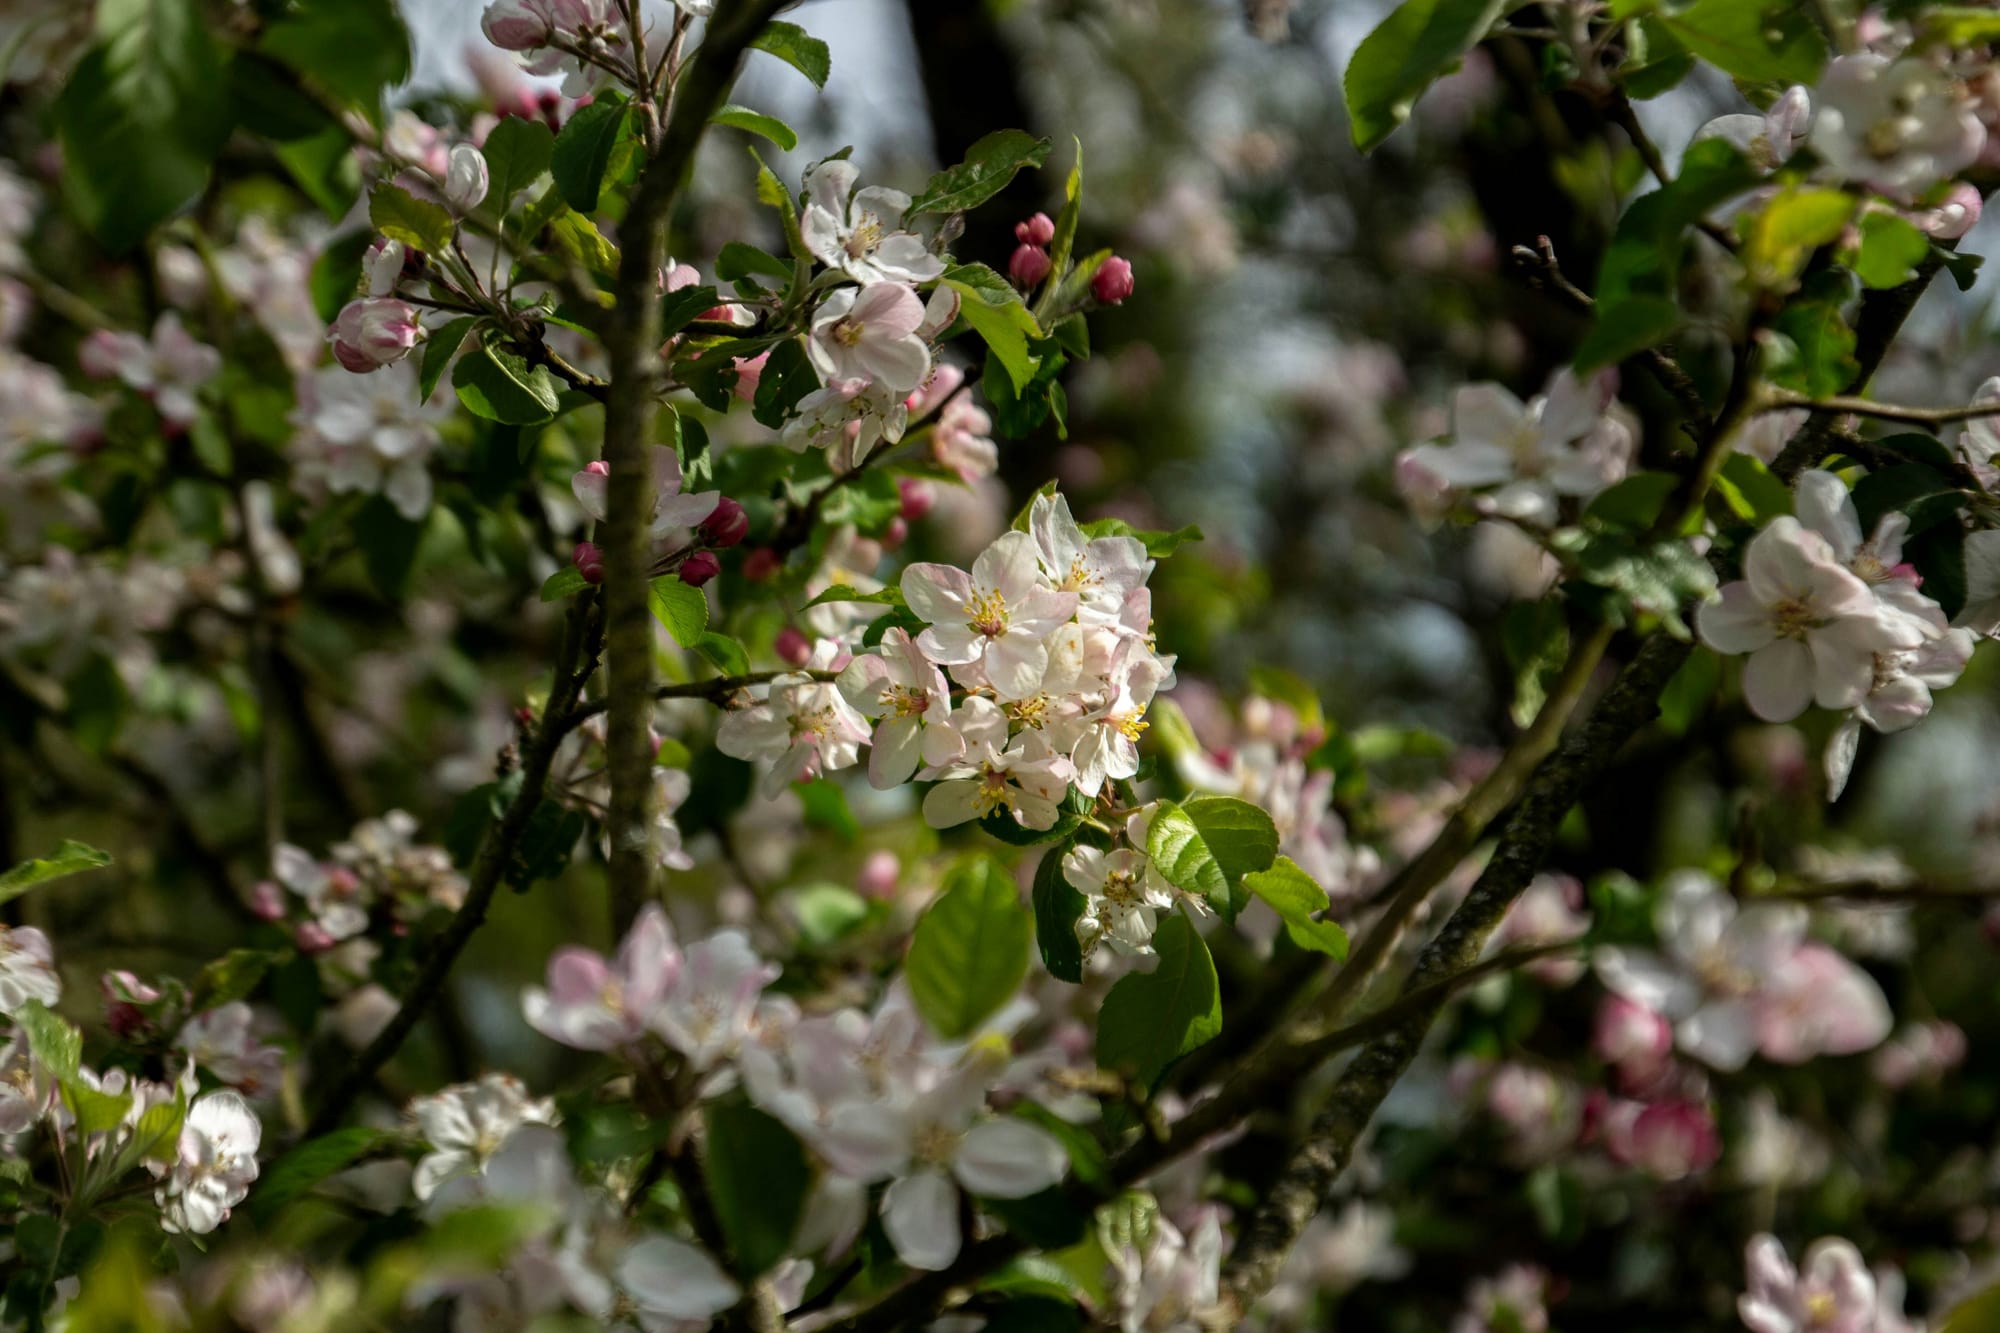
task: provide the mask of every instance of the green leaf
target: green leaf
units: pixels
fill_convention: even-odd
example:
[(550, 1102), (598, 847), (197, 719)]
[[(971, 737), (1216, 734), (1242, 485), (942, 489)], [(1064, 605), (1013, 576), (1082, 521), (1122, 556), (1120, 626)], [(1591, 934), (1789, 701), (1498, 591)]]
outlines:
[(1678, 478), (1670, 474), (1653, 472), (1638, 472), (1621, 480), (1594, 497), (1584, 510), (1584, 517), (1599, 523), (1642, 532), (1651, 527), (1680, 483)]
[(830, 53), (826, 43), (808, 34), (803, 28), (791, 23), (773, 21), (750, 44), (752, 49), (772, 54), (802, 73), (818, 88), (823, 89), (830, 74)]
[(662, 297), (659, 336), (664, 339), (680, 332), (690, 323), (717, 305), (720, 298), (719, 290), (709, 285), (695, 285), (667, 293)]
[(1841, 309), (1854, 280), (1840, 270), (1828, 270), (1817, 277), (1808, 279), (1803, 290), (1789, 302), (1774, 320), (1766, 371), (1773, 383), (1819, 398), (1844, 391), (1857, 377), (1860, 369), (1854, 355), (1858, 340)]
[(1160, 926), (1152, 939), (1159, 961), (1152, 972), (1127, 974), (1112, 987), (1101, 1007), (1095, 1055), (1099, 1066), (1119, 1072), (1150, 1089), (1173, 1060), (1216, 1037), (1223, 1027), (1217, 976), (1206, 945), (1185, 915), (1174, 912)]
[(1278, 836), (1270, 816), (1254, 805), (1231, 797), (1198, 797), (1182, 805), (1162, 800), (1148, 829), (1146, 852), (1169, 883), (1206, 899), (1214, 909), (1232, 920), (1242, 904), (1237, 892), (1242, 875), (1270, 868), (1277, 854)]
[(330, 1176), (345, 1169), (363, 1157), (397, 1139), (393, 1132), (357, 1126), (340, 1129), (293, 1146), (263, 1171), (249, 1198), (249, 1211), (257, 1226), (268, 1226), (286, 1206), (305, 1195)]
[(1620, 362), (1671, 337), (1681, 324), (1681, 312), (1675, 300), (1658, 296), (1633, 296), (1604, 309), (1596, 318), (1574, 358), (1575, 368), (1580, 374)]
[(1930, 253), (1931, 241), (1923, 232), (1902, 217), (1887, 212), (1871, 211), (1862, 218), (1859, 229), (1861, 242), (1851, 266), (1866, 287), (1881, 289), (1897, 287), (1914, 277), (1914, 268)]
[(27, 1000), (12, 1015), (17, 1030), (26, 1038), (30, 1052), (58, 1081), (75, 1079), (80, 1065), (82, 1039), (80, 1031), (36, 1000)]
[(1467, 51), (1481, 40), (1506, 7), (1498, 0), (1404, 0), (1357, 47), (1342, 81), (1354, 145), (1365, 152), (1378, 145), (1408, 118), (1416, 101), (1437, 78), (1454, 68)]
[(1894, 510), (1907, 514), (1909, 536), (1921, 533), (1950, 517), (1968, 501), (1966, 495), (1945, 476), (1926, 464), (1911, 462), (1868, 473), (1853, 485), (1852, 498), (1864, 532), (1872, 532), (1883, 516)]
[(947, 271), (941, 281), (961, 296), (959, 316), (979, 334), (1005, 369), (1017, 393), (1024, 391), (1036, 373), (1037, 361), (1028, 348), (1028, 340), (1042, 338), (1040, 326), (1008, 281), (983, 264), (957, 266)]
[(786, 895), (789, 913), (798, 925), (802, 939), (815, 948), (824, 949), (844, 938), (868, 918), (872, 910), (868, 902), (852, 889), (843, 885), (825, 883), (811, 885), (791, 891)]
[(580, 214), (591, 214), (598, 208), (605, 174), (613, 151), (627, 123), (629, 108), (622, 100), (606, 98), (579, 109), (571, 116), (553, 142), (550, 169), (563, 199)]
[(426, 526), (425, 522), (408, 520), (382, 495), (372, 495), (355, 515), (355, 531), (370, 579), (385, 598), (393, 602), (401, 600), (406, 593)]
[(747, 652), (738, 640), (711, 631), (703, 633), (693, 646), (694, 650), (725, 676), (740, 676), (748, 672), (749, 666)]
[[(1073, 162), (1065, 181), (1064, 203), (1055, 221), (1055, 234), (1049, 249), (1052, 273), (1060, 279), (1070, 264), (1080, 220), (1082, 181), (1082, 147), (1080, 138), (1073, 138)], [(1054, 303), (1060, 293), (1060, 281), (1046, 284), (1038, 307), (1041, 317), (1046, 317), (1056, 309)]]
[(474, 316), (460, 316), (429, 332), (426, 338), (420, 364), (419, 385), (419, 403), (428, 402), (437, 383), (477, 321)]
[(92, 1087), (80, 1079), (69, 1079), (62, 1082), (59, 1089), (62, 1100), (74, 1116), (76, 1130), (83, 1134), (97, 1133), (117, 1127), (132, 1106), (131, 1093), (111, 1094)]
[(427, 253), (440, 253), (448, 250), (455, 232), (456, 224), (450, 212), (441, 205), (417, 197), (399, 186), (386, 182), (377, 185), (371, 193), (369, 203), (370, 220), (376, 231), (385, 236)]
[(1608, 590), (1613, 596), (1603, 599), (1598, 612), (1616, 624), (1627, 624), (1635, 616), (1656, 616), (1670, 633), (1683, 640), (1691, 636), (1680, 609), (1713, 595), (1716, 584), (1713, 568), (1685, 542), (1677, 539), (1652, 543), (1623, 530), (1601, 528), (1592, 530), (1572, 529), (1557, 534), (1551, 541), (1558, 553), (1568, 553), (1584, 582)]
[(1788, 292), (1813, 251), (1839, 238), (1860, 203), (1854, 196), (1836, 189), (1794, 187), (1783, 190), (1749, 222), (1741, 255), (1753, 281), (1765, 289)]
[(305, 139), (272, 144), (274, 154), (302, 192), (335, 223), (348, 215), (360, 193), (361, 177), (350, 134), (343, 126), (333, 126), (324, 132)]
[(801, 609), (807, 609), (829, 603), (862, 603), (901, 606), (906, 604), (899, 588), (894, 585), (888, 585), (872, 592), (864, 592), (845, 584), (837, 584), (830, 587), (805, 604)]
[(1600, 319), (1636, 295), (1673, 299), (1676, 295), (1686, 232), (1712, 209), (1763, 182), (1763, 176), (1732, 145), (1713, 139), (1693, 143), (1683, 157), (1681, 170), (1672, 183), (1635, 199), (1622, 216), (1599, 269), (1595, 290)]
[(1738, 517), (1760, 528), (1772, 518), (1792, 512), (1792, 496), (1788, 488), (1772, 474), (1762, 462), (1752, 455), (1738, 451), (1729, 456), (1716, 480), (1714, 493)]
[(230, 133), (233, 108), (230, 83), (198, 0), (100, 0), (95, 9), (95, 41), (70, 73), (54, 106), (54, 120), (64, 153), (63, 186), (71, 206), (104, 248), (116, 255), (131, 250), (155, 226), (196, 198), (207, 185), (211, 163)]
[(500, 120), (481, 147), (488, 165), (490, 181), (486, 203), (496, 215), (504, 217), (514, 196), (532, 185), (550, 168), (554, 150), (554, 134), (544, 122), (510, 115)]
[(960, 863), (947, 878), (943, 892), (917, 923), (904, 969), (917, 1009), (942, 1037), (952, 1041), (970, 1034), (1014, 994), (1025, 976), (1029, 961), (1031, 926), (1013, 881), (991, 858), (975, 857)]
[(383, 90), (407, 81), (411, 68), (409, 37), (392, 0), (293, 0), (264, 31), (258, 47), (347, 101), (359, 104), (374, 119)]
[(908, 214), (963, 212), (978, 206), (1002, 190), (1023, 167), (1042, 167), (1051, 148), (1051, 140), (1016, 129), (1002, 129), (985, 135), (969, 148), (963, 161), (934, 175), (912, 202)]
[(504, 345), (498, 338), (486, 338), (477, 347), (466, 351), (453, 365), (452, 382), (460, 402), (477, 416), (507, 424), (528, 425), (553, 419), (559, 407), (558, 389), (545, 366), (529, 366), (525, 359)]
[(784, 260), (757, 247), (738, 241), (724, 243), (716, 258), (714, 271), (718, 281), (736, 282), (741, 279), (760, 274), (789, 284), (793, 276), (793, 265)]
[(41, 884), (71, 875), (108, 866), (113, 862), (110, 854), (77, 841), (64, 839), (50, 857), (29, 860), (13, 867), (0, 876), (0, 903), (6, 902)]
[[(901, 513), (902, 497), (895, 478), (887, 469), (877, 468), (845, 482), (834, 491), (821, 509), (821, 518), (831, 527), (850, 523), (866, 535), (878, 535)], [(901, 605), (900, 591), (892, 585), (889, 590), (897, 592), (894, 604)]]
[(196, 976), (190, 991), (190, 1008), (196, 1011), (212, 1009), (247, 997), (257, 989), (274, 963), (287, 957), (289, 952), (277, 953), (265, 949), (235, 948), (205, 965)]
[(756, 194), (760, 202), (777, 210), (790, 251), (798, 261), (810, 263), (812, 258), (801, 233), (795, 200), (783, 184), (762, 160), (754, 145), (746, 145), (746, 150), (756, 166)]
[(797, 147), (797, 136), (794, 130), (782, 120), (742, 106), (732, 104), (723, 106), (711, 119), (710, 123), (743, 130), (768, 139), (788, 153)]
[(1140, 541), (1151, 558), (1159, 559), (1169, 557), (1184, 544), (1204, 540), (1204, 534), (1198, 526), (1190, 525), (1171, 531), (1139, 529), (1122, 519), (1113, 517), (1093, 520), (1078, 525), (1085, 534), (1092, 537), (1115, 536), (1130, 536)]
[(685, 648), (696, 647), (707, 633), (708, 607), (706, 597), (701, 591), (682, 582), (677, 576), (669, 574), (653, 579), (649, 586), (649, 605), (654, 615), (667, 630), (676, 643)]
[(1082, 981), (1082, 957), (1075, 926), (1087, 905), (1087, 899), (1068, 882), (1061, 864), (1073, 843), (1049, 848), (1038, 865), (1032, 888), (1036, 939), (1043, 962), (1050, 974), (1060, 980), (1076, 984)]
[(1329, 902), (1326, 891), (1289, 858), (1280, 855), (1270, 870), (1247, 873), (1242, 882), (1254, 895), (1268, 903), (1285, 923), (1288, 936), (1301, 948), (1327, 955), (1338, 961), (1345, 961), (1348, 951), (1348, 938), (1343, 928), (1335, 922), (1317, 919), (1317, 914), (1326, 910)]
[(591, 586), (578, 569), (572, 564), (559, 569), (545, 580), (540, 589), (539, 599), (544, 602), (560, 601), (583, 591)]
[(702, 1162), (718, 1218), (740, 1276), (748, 1280), (768, 1270), (787, 1255), (813, 1178), (804, 1151), (792, 1133), (775, 1118), (745, 1103), (712, 1101), (704, 1113), (706, 1132)]
[(1660, 697), (1660, 725), (1669, 735), (1684, 735), (1713, 698), (1721, 681), (1721, 658), (1706, 646), (1696, 645), (1688, 658), (1669, 680)]
[(1938, 1333), (1990, 1333), (2000, 1326), (2000, 1285), (1995, 1285), (1956, 1305), (1947, 1315)]
[[(791, 336), (771, 348), (758, 381), (752, 404), (754, 419), (773, 430), (781, 429), (803, 399), (821, 386), (818, 375), (812, 366), (800, 339)], [(852, 491), (853, 485), (843, 488)]]
[(374, 239), (372, 231), (358, 230), (335, 238), (327, 243), (315, 260), (309, 274), (309, 288), (315, 312), (323, 322), (331, 324), (345, 305), (355, 297), (360, 282), (363, 260)]
[(1515, 671), (1515, 693), (1508, 713), (1517, 726), (1527, 727), (1539, 713), (1547, 698), (1547, 689), (1559, 673), (1568, 656), (1570, 639), (1564, 607), (1558, 600), (1546, 599), (1514, 604), (1502, 621), (1502, 646), (1508, 661)]
[(1679, 10), (1661, 10), (1653, 18), (1691, 53), (1717, 66), (1739, 80), (1752, 83), (1815, 84), (1827, 57), (1827, 45), (1806, 7), (1793, 0), (1700, 0)]

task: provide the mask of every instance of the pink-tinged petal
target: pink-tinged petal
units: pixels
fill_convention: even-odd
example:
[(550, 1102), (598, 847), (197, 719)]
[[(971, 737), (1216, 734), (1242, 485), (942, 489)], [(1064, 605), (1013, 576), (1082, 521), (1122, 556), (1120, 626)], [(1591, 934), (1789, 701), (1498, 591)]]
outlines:
[(1028, 633), (1010, 632), (989, 642), (982, 660), (986, 675), (996, 692), (1004, 699), (1022, 699), (1036, 693), (1048, 664), (1048, 650), (1045, 641)]
[(939, 829), (954, 827), (979, 817), (981, 784), (974, 779), (941, 781), (925, 795), (922, 810), (927, 825)]
[(1482, 510), (1532, 526), (1545, 527), (1553, 525), (1560, 515), (1554, 490), (1546, 482), (1525, 480), (1508, 483), (1483, 500), (1479, 506)]
[(807, 176), (806, 189), (810, 203), (826, 211), (836, 219), (844, 220), (847, 215), (850, 197), (858, 180), (859, 171), (850, 160), (835, 159), (818, 163)]
[(574, 473), (572, 479), (572, 491), (579, 505), (593, 520), (600, 522), (605, 521), (608, 476), (604, 473), (585, 470)]
[(979, 588), (996, 590), (1005, 598), (1010, 608), (1018, 606), (1040, 583), (1037, 554), (1033, 538), (1028, 533), (1009, 531), (997, 538), (974, 560), (970, 581)]
[(908, 566), (902, 575), (900, 586), (906, 602), (911, 611), (924, 621), (934, 624), (962, 618), (964, 605), (972, 597), (972, 581), (964, 571), (947, 564), (919, 563)]
[(1593, 966), (1606, 987), (1617, 995), (1647, 1009), (1671, 1016), (1689, 1012), (1699, 999), (1699, 989), (1681, 970), (1651, 951), (1603, 945), (1592, 956)]
[(1846, 485), (1838, 476), (1828, 471), (1813, 469), (1802, 473), (1795, 484), (1795, 511), (1801, 523), (1827, 540), (1837, 559), (1844, 563), (1851, 562), (1859, 549), (1862, 539), (1858, 516)]
[(565, 946), (552, 955), (547, 966), (548, 991), (556, 1002), (564, 1005), (594, 1002), (604, 993), (610, 980), (610, 970), (604, 959), (594, 951), (574, 946)]
[[(879, 336), (892, 341), (908, 336), (921, 347), (921, 340), (913, 339), (924, 318), (924, 303), (912, 288), (899, 283), (877, 283), (869, 286), (855, 299), (850, 317), (867, 326), (870, 342)], [(920, 374), (903, 389), (909, 391), (921, 383), (924, 376)], [(928, 371), (928, 354), (926, 349), (924, 370)]]
[(1814, 566), (1806, 574), (1804, 588), (1807, 601), (1820, 615), (1877, 619), (1878, 603), (1873, 589), (1845, 567), (1832, 564)]
[(1453, 437), (1460, 442), (1501, 443), (1521, 428), (1526, 412), (1522, 402), (1502, 386), (1491, 383), (1476, 383), (1460, 387), (1453, 395), (1451, 414)]
[(1770, 605), (1805, 595), (1810, 588), (1814, 570), (1835, 565), (1833, 554), (1824, 538), (1803, 528), (1797, 519), (1789, 515), (1781, 515), (1766, 525), (1751, 542), (1745, 554), (1744, 573), (1758, 601)]
[[(1924, 719), (1932, 710), (1934, 702), (1930, 686), (1917, 677), (1905, 676), (1873, 689), (1857, 708), (1857, 715), (1878, 732), (1889, 734), (1905, 730)], [(1858, 722), (1851, 719), (1841, 727), (1843, 733), (1851, 728), (1858, 734)], [(1832, 745), (1830, 741), (1828, 764), (1831, 778)], [(1841, 733), (1836, 733), (1835, 741), (1841, 740)], [(1831, 792), (1830, 800), (1839, 793)]]
[(1570, 368), (1565, 367), (1554, 374), (1549, 381), (1540, 423), (1542, 439), (1549, 442), (1568, 443), (1588, 433), (1602, 416), (1610, 398), (1607, 381), (1601, 374), (1580, 379)]
[(927, 1171), (892, 1182), (882, 1200), (883, 1224), (899, 1257), (912, 1268), (930, 1271), (944, 1270), (957, 1257), (962, 1242), (958, 1217), (958, 1190), (951, 1180), (938, 1171)]
[(844, 258), (839, 220), (831, 213), (816, 203), (807, 207), (800, 220), (800, 231), (808, 251), (822, 262), (831, 266)]
[(1742, 1068), (1755, 1048), (1757, 1032), (1754, 1012), (1748, 1003), (1736, 1000), (1711, 1001), (1676, 1025), (1676, 1036), (1679, 1046), (1689, 1054), (1719, 1070), (1732, 1071)]
[(988, 639), (961, 623), (938, 623), (920, 632), (917, 643), (928, 659), (942, 665), (963, 666), (978, 661), (986, 649)]
[[(899, 395), (914, 391), (928, 376), (932, 365), (930, 349), (921, 339), (911, 335), (878, 340), (872, 338), (864, 341), (857, 349), (869, 374), (883, 386)], [(879, 290), (889, 284), (878, 284), (868, 290)]]
[(1801, 715), (1813, 697), (1815, 684), (1814, 654), (1802, 643), (1788, 638), (1770, 643), (1751, 654), (1743, 670), (1743, 689), (1750, 711), (1767, 722), (1787, 722)]
[(1018, 1119), (1000, 1119), (975, 1126), (961, 1139), (952, 1167), (960, 1183), (972, 1193), (993, 1198), (1024, 1198), (1056, 1184), (1062, 1179), (1067, 1166), (1067, 1154), (1061, 1143), (1045, 1130)]
[(1813, 664), (1811, 697), (1819, 706), (1831, 709), (1849, 709), (1859, 705), (1874, 685), (1876, 650), (1888, 646), (1882, 642), (1882, 621), (1850, 618), (1809, 633), (1807, 641)]
[(1753, 652), (1773, 642), (1776, 636), (1767, 607), (1758, 600), (1747, 581), (1738, 581), (1722, 586), (1718, 599), (1701, 604), (1696, 611), (1696, 629), (1703, 642), (1717, 651), (1727, 655)]
[(1749, 1333), (1800, 1333), (1800, 1325), (1790, 1312), (1766, 1298), (1743, 1295), (1738, 1298), (1737, 1315)]
[(1053, 590), (1044, 586), (1034, 586), (1017, 603), (1010, 596), (1010, 622), (1015, 628), (1041, 636), (1049, 634), (1075, 616), (1079, 601), (1078, 593)]
[(668, 992), (679, 975), (682, 957), (675, 944), (670, 924), (663, 909), (656, 902), (644, 908), (628, 932), (618, 954), (618, 967), (636, 1007), (651, 1005)]
[(1444, 486), (1461, 490), (1471, 490), (1503, 483), (1514, 475), (1513, 455), (1502, 446), (1477, 440), (1460, 440), (1449, 444), (1422, 444), (1406, 450), (1400, 460), (1400, 466), (1416, 470)]
[(868, 773), (870, 784), (878, 790), (888, 790), (906, 783), (917, 769), (922, 750), (923, 728), (917, 719), (900, 717), (886, 720), (879, 725), (873, 737)]

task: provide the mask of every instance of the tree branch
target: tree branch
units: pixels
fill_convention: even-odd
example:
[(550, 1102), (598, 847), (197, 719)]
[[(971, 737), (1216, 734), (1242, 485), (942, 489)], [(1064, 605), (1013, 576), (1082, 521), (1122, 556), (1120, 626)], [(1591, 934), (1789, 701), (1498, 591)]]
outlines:
[(2000, 401), (1988, 401), (1953, 407), (1931, 408), (1886, 403), (1851, 395), (1837, 395), (1817, 399), (1790, 391), (1772, 390), (1759, 410), (1763, 412), (1801, 408), (1813, 413), (1848, 414), (1896, 422), (1934, 426), (1939, 426), (2000, 415)]

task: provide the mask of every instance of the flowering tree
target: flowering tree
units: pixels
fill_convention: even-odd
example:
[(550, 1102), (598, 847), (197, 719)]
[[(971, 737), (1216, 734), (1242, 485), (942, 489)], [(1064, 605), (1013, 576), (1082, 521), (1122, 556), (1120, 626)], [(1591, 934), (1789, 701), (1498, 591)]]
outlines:
[[(1169, 589), (1204, 535), (1091, 512), (1039, 475), (982, 531), (1009, 445), (1065, 436), (1097, 319), (1140, 293), (1130, 260), (1087, 245), (1080, 141), (1051, 214), (1002, 215), (991, 252), (965, 241), (1053, 153), (1051, 139), (1002, 127), (906, 194), (844, 149), (783, 177), (759, 153), (799, 147), (783, 119), (729, 99), (753, 51), (824, 86), (830, 51), (775, 0), (492, 0), (479, 98), (409, 102), (410, 42), (390, 0), (106, 0), (27, 21), (4, 48), (26, 106), (0, 177), (0, 697), (8, 749), (0, 879), (0, 1319), (9, 1328), (361, 1328), (410, 1317), (471, 1329), (1315, 1328), (1370, 1282), (1396, 1327), (1744, 1326), (1758, 1333), (1903, 1333), (1907, 1260), (1933, 1327), (1959, 1333), (1998, 1321), (1977, 1097), (1949, 1098), (1968, 1036), (1923, 983), (1992, 879), (1926, 886), (1787, 814), (1839, 798), (1875, 734), (1916, 728), (2000, 630), (1999, 377), (1962, 406), (1905, 407), (1867, 389), (1940, 272), (1971, 289), (1979, 260), (1961, 249), (2000, 161), (2000, 18), (1960, 5), (1404, 1), (1355, 48), (1342, 85), (1355, 147), (1373, 150), (1460, 61), (1530, 54), (1543, 114), (1592, 118), (1622, 140), (1616, 222), (1591, 273), (1534, 237), (1513, 258), (1583, 331), (1538, 393), (1472, 382), (1380, 472), (1416, 524), (1501, 541), (1530, 567), (1501, 621), (1514, 728), (1499, 751), (1441, 757), (1427, 732), (1330, 717), (1307, 682), (1261, 670), (1234, 704), (1181, 677)], [(1695, 723), (1737, 714), (1812, 729), (1822, 770), (1666, 867), (1610, 844), (1589, 887), (1564, 871), (1580, 807), (1634, 743), (1698, 753)], [(1704, 123), (1670, 165), (1633, 108), (1694, 78), (1729, 83), (1751, 107)], [(121, 940), (72, 907), (93, 883), (148, 906)], [(1450, 1291), (1394, 1288), (1436, 1252), (1478, 1260)], [(138, 807), (122, 842), (99, 833), (116, 803)], [(1951, 1011), (1990, 1028), (1987, 993)]]

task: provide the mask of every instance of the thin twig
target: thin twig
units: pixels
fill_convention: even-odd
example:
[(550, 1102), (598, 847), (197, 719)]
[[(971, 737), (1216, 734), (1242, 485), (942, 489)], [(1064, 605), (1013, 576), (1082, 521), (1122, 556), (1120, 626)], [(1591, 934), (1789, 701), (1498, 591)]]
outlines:
[(1803, 409), (1812, 413), (1847, 414), (1909, 424), (1940, 426), (2000, 415), (2000, 401), (1985, 401), (1953, 407), (1932, 408), (1886, 403), (1851, 395), (1836, 395), (1820, 398), (1784, 390), (1770, 390), (1758, 410), (1764, 412), (1792, 409)]

